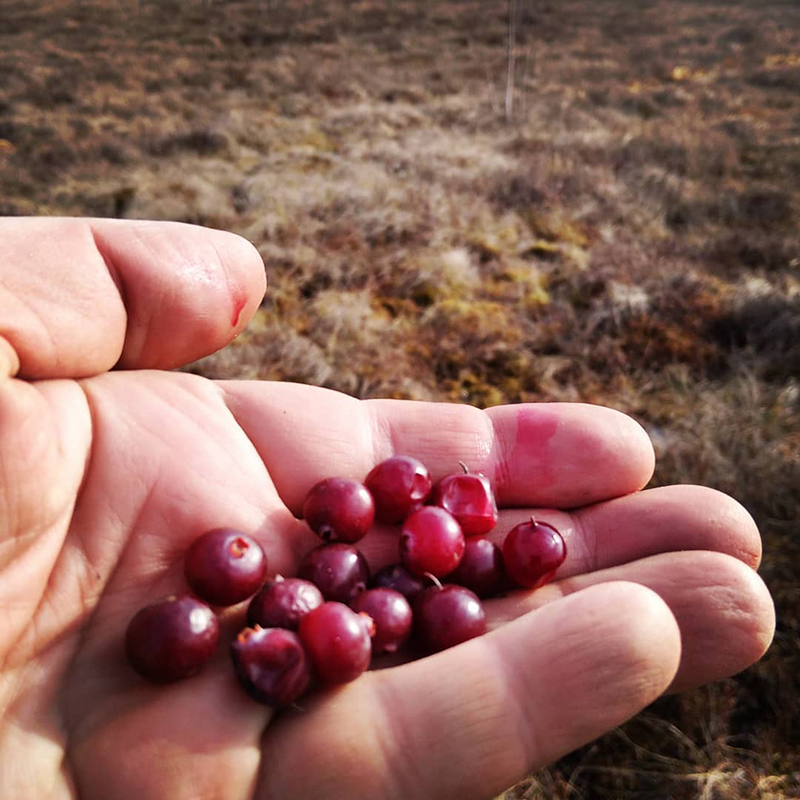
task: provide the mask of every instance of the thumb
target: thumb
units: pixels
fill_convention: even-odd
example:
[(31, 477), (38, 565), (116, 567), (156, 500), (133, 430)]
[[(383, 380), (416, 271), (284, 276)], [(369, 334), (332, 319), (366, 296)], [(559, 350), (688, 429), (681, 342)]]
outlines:
[(242, 330), (262, 300), (265, 287), (264, 266), (255, 248), (244, 239), (230, 233), (180, 223), (46, 218), (0, 218), (0, 374), (18, 372), (25, 378), (86, 377), (118, 365), (127, 368), (174, 368), (220, 349)]

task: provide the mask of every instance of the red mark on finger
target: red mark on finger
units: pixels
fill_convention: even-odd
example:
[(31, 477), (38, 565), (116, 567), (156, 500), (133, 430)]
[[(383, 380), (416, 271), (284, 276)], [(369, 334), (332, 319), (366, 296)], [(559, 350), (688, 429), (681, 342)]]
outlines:
[(533, 496), (540, 494), (540, 489), (550, 489), (556, 482), (556, 465), (551, 441), (557, 432), (559, 425), (559, 415), (556, 410), (544, 404), (509, 406), (508, 413), (513, 414), (515, 425), (509, 424), (502, 451), (505, 455), (495, 475), (498, 497), (503, 504), (530, 503)]
[(550, 444), (559, 427), (559, 414), (546, 406), (539, 405), (520, 408), (516, 445), (514, 449), (514, 458), (519, 460), (525, 469), (540, 486), (552, 486), (556, 480), (556, 475), (553, 469), (553, 455)]
[(247, 303), (247, 295), (241, 290), (232, 291), (233, 309), (232, 307), (231, 324), (235, 329), (238, 326), (241, 315)]
[(518, 411), (517, 446), (527, 452), (533, 451), (539, 453), (546, 449), (550, 441), (557, 431), (559, 423), (559, 415), (545, 404), (541, 405), (521, 406)]

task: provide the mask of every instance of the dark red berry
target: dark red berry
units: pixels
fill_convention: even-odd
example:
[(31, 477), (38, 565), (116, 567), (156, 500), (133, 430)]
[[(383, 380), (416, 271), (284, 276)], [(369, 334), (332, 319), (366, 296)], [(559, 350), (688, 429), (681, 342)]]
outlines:
[(127, 657), (134, 669), (150, 681), (164, 683), (187, 677), (197, 672), (214, 654), (219, 638), (219, 624), (216, 616), (210, 607), (196, 598), (188, 596), (169, 597), (145, 607), (134, 616), (128, 625), (125, 642)]
[(416, 596), (426, 588), (425, 582), (400, 564), (391, 564), (380, 569), (374, 574), (371, 583), (372, 588), (387, 588), (400, 592), (412, 604)]
[(253, 537), (234, 529), (218, 528), (204, 533), (191, 544), (185, 555), (185, 577), (192, 591), (208, 603), (218, 606), (230, 606), (245, 600), (260, 588), (267, 572), (267, 558), (261, 546)]
[(463, 558), (456, 570), (446, 577), (448, 583), (457, 584), (468, 588), (481, 598), (487, 598), (496, 595), (503, 587), (505, 575), (502, 553), (499, 547), (489, 540), (482, 537), (472, 537), (467, 539)]
[(434, 486), (431, 497), (432, 504), (444, 508), (455, 517), (461, 526), (465, 536), (482, 535), (488, 533), (496, 525), (498, 518), (498, 510), (493, 491), (487, 477), (480, 473), (469, 473), (466, 466), (462, 464), (463, 472), (446, 475)]
[(372, 621), (368, 616), (356, 612), (345, 605), (335, 602), (328, 602), (311, 611), (301, 619), (298, 633), (317, 674), (323, 682), (331, 684), (345, 683), (353, 680), (368, 668), (371, 655), (371, 633), (375, 630)]
[(301, 617), (324, 602), (324, 598), (318, 587), (309, 581), (298, 578), (285, 578), (277, 575), (274, 580), (267, 582), (249, 603), (247, 614), (247, 621), (250, 626), (258, 625), (264, 628), (284, 628), (296, 631)]
[(446, 583), (443, 587), (434, 586), (427, 588), (417, 599), (414, 605), (414, 634), (428, 651), (440, 651), (485, 633), (486, 629), (486, 620), (484, 608), (476, 595), (467, 588)]
[(308, 660), (300, 639), (294, 632), (280, 628), (262, 628), (257, 626), (243, 629), (231, 645), (231, 655), (237, 676), (248, 693), (255, 699), (270, 706), (280, 707), (290, 705), (303, 694), (309, 685), (310, 671)]
[(326, 541), (356, 542), (366, 535), (373, 523), (375, 514), (375, 506), (372, 496), (365, 486), (357, 481), (344, 478), (329, 478), (321, 481), (312, 487), (305, 499), (303, 506), (303, 517), (315, 533)]
[(396, 652), (409, 636), (411, 631), (413, 615), (408, 600), (397, 591), (386, 588), (372, 588), (358, 595), (351, 605), (354, 611), (366, 613), (375, 623), (375, 634), (372, 638), (372, 655)]
[(408, 514), (422, 505), (430, 493), (432, 485), (430, 474), (422, 462), (410, 456), (398, 455), (386, 459), (372, 469), (365, 480), (365, 484), (374, 498), (376, 511), (376, 517), (379, 521), (390, 524), (402, 522)]
[(458, 566), (464, 553), (465, 541), (460, 526), (453, 516), (443, 509), (436, 506), (426, 506), (412, 513), (404, 522), (401, 530), (399, 551), (401, 563), (410, 571), (420, 577), (427, 573), (437, 577), (443, 576), (451, 572)]
[(309, 552), (301, 564), (298, 576), (315, 584), (319, 589), (326, 600), (349, 604), (356, 596), (367, 588), (370, 577), (369, 567), (366, 560), (359, 550), (348, 544), (336, 543), (328, 545), (322, 545)]
[(566, 545), (561, 535), (552, 525), (532, 519), (514, 527), (507, 535), (503, 545), (503, 555), (507, 573), (516, 584), (529, 588), (536, 588), (549, 582), (554, 576), (558, 568), (565, 560), (567, 553)]

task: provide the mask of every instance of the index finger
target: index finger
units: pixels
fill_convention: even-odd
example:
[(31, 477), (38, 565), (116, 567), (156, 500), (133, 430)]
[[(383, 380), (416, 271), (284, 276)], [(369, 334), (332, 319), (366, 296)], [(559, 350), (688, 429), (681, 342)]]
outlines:
[(500, 506), (572, 508), (640, 490), (650, 479), (654, 463), (653, 449), (645, 432), (633, 419), (612, 409), (578, 403), (528, 404), (501, 406), (484, 411), (465, 405), (394, 400), (358, 400), (334, 391), (298, 384), (221, 381), (226, 403), (250, 438), (268, 469), (282, 501), (297, 515), (307, 492), (319, 479), (335, 476), (363, 480), (374, 465), (394, 454), (414, 455), (428, 466), (434, 479), (459, 469), (459, 461), (491, 478)]

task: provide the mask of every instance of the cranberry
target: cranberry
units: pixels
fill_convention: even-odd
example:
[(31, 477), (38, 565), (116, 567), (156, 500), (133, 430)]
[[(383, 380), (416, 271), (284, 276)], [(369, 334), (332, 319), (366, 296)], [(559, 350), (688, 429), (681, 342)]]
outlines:
[(428, 651), (440, 651), (485, 633), (486, 629), (486, 620), (484, 608), (476, 595), (467, 588), (451, 584), (427, 588), (417, 599), (414, 606), (414, 632)]
[(300, 639), (294, 632), (280, 628), (266, 628), (256, 627), (243, 629), (231, 645), (231, 655), (236, 673), (243, 686), (252, 697), (260, 702), (277, 707), (289, 705), (302, 695), (310, 683), (310, 670), (308, 660)]
[(382, 568), (375, 573), (372, 579), (371, 585), (374, 589), (381, 587), (395, 590), (402, 594), (411, 604), (417, 595), (425, 589), (426, 585), (423, 580), (412, 573), (400, 564), (391, 564)]
[(486, 534), (496, 525), (498, 518), (498, 510), (493, 491), (487, 477), (480, 473), (470, 473), (462, 462), (463, 472), (446, 475), (434, 486), (431, 498), (432, 504), (443, 508), (451, 513), (457, 520), (461, 526), (465, 536), (480, 535)]
[(356, 542), (366, 535), (374, 521), (375, 507), (372, 496), (364, 485), (356, 481), (343, 478), (329, 478), (321, 481), (312, 487), (305, 499), (302, 512), (304, 518), (315, 533), (326, 541), (336, 540), (349, 543)]
[(127, 629), (125, 643), (128, 660), (137, 672), (152, 682), (169, 682), (190, 676), (198, 671), (214, 654), (219, 638), (219, 626), (217, 618), (209, 606), (193, 597), (187, 595), (178, 597), (172, 596), (144, 607), (131, 620)]
[(402, 522), (409, 513), (422, 505), (430, 493), (432, 485), (430, 474), (422, 462), (410, 456), (398, 455), (386, 459), (372, 469), (365, 480), (365, 484), (374, 498), (376, 510), (376, 518), (382, 522), (391, 524)]
[(482, 537), (470, 537), (466, 542), (464, 555), (459, 565), (454, 572), (447, 576), (447, 582), (467, 587), (481, 598), (491, 597), (499, 593), (504, 584), (505, 572), (502, 553), (499, 547), (489, 540)]
[(418, 576), (422, 576), (427, 573), (437, 577), (446, 575), (457, 567), (463, 555), (465, 546), (464, 536), (458, 523), (452, 515), (443, 509), (435, 506), (426, 506), (412, 513), (403, 523), (400, 539), (400, 560), (407, 569)]
[(537, 521), (532, 518), (529, 522), (524, 522), (514, 527), (507, 535), (503, 545), (503, 554), (507, 573), (516, 584), (529, 588), (536, 588), (545, 584), (553, 578), (557, 569), (565, 560), (567, 553), (566, 544), (557, 529), (547, 523)]
[(335, 602), (327, 602), (302, 617), (298, 633), (319, 678), (325, 683), (336, 684), (352, 681), (368, 668), (371, 655), (371, 635), (374, 630), (372, 620), (367, 616), (356, 612), (345, 605)]
[(355, 611), (366, 613), (375, 623), (375, 634), (372, 639), (372, 655), (396, 652), (409, 636), (412, 624), (412, 610), (407, 599), (396, 590), (385, 588), (374, 588), (366, 591), (356, 597), (351, 606)]
[(279, 575), (273, 580), (266, 583), (250, 602), (247, 613), (247, 621), (250, 626), (258, 625), (264, 628), (284, 628), (296, 631), (301, 617), (324, 602), (324, 598), (318, 587), (309, 581), (298, 578), (284, 578)]
[(369, 568), (366, 560), (361, 552), (349, 544), (336, 543), (327, 545), (321, 545), (308, 553), (301, 565), (298, 574), (302, 578), (316, 584), (326, 600), (349, 604), (358, 594), (366, 589), (370, 578)]
[(267, 559), (261, 546), (253, 537), (232, 528), (219, 528), (205, 532), (191, 544), (185, 556), (185, 575), (191, 590), (208, 603), (218, 606), (229, 606), (241, 602), (258, 590), (263, 582), (267, 569)]

